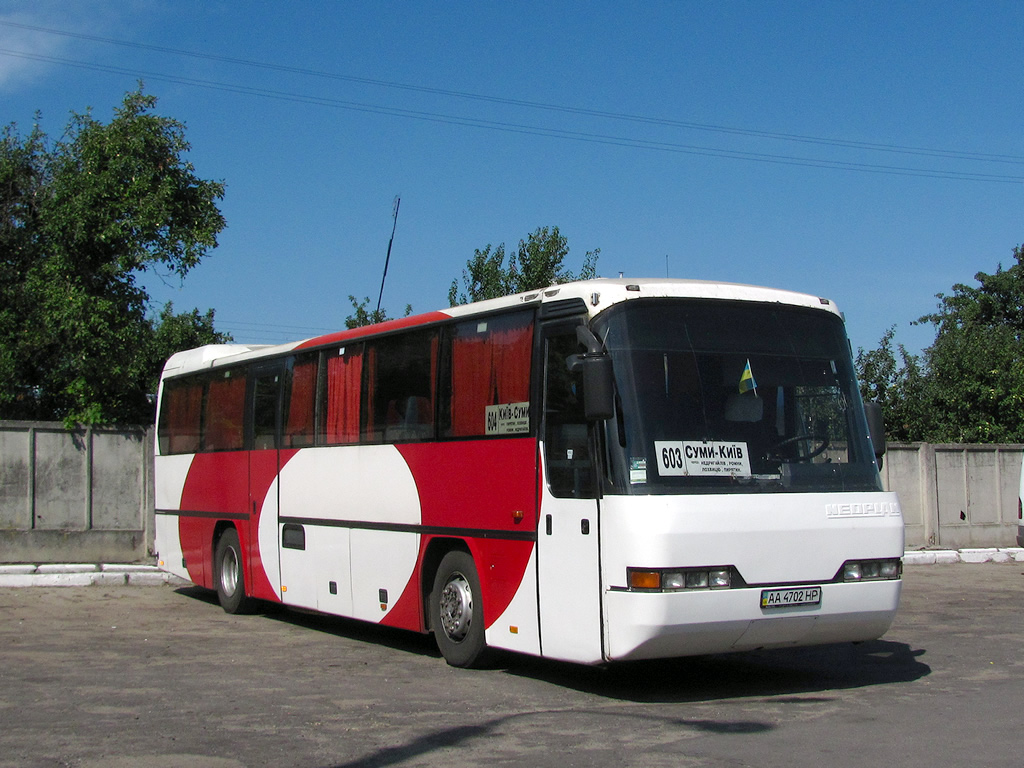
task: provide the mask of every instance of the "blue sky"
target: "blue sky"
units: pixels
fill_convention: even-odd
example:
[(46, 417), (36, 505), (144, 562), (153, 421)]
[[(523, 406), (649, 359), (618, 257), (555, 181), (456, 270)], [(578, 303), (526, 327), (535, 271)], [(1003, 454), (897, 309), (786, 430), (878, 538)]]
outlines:
[(912, 350), (928, 345), (934, 334), (909, 322), (936, 307), (935, 294), (1012, 261), (1012, 248), (1023, 241), (1024, 126), (1024, 2), (827, 2), (230, 2), (175, 0), (0, 0), (0, 121), (28, 131), (38, 109), (49, 134), (60, 135), (71, 112), (91, 108), (103, 122), (140, 77), (159, 100), (158, 112), (185, 122), (197, 174), (227, 183), (221, 244), (183, 281), (145, 278), (156, 305), (172, 299), (177, 310), (214, 308), (218, 327), (243, 342), (281, 342), (343, 327), (351, 293), (376, 305), (396, 194), (402, 197), (383, 304), (393, 314), (446, 307), (448, 288), (477, 248), (504, 242), (509, 250), (536, 227), (557, 225), (570, 242), (569, 268), (577, 271), (587, 250), (601, 248), (598, 270), (603, 276), (680, 277), (754, 283), (829, 296), (845, 311), (853, 347), (873, 348), (889, 325)]

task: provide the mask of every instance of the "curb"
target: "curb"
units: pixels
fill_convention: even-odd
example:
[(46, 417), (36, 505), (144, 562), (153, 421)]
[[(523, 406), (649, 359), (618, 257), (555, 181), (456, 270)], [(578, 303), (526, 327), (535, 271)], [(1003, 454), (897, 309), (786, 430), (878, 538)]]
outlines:
[[(163, 585), (186, 586), (191, 582), (161, 570), (155, 566), (132, 564), (27, 564), (23, 565), (0, 565), (0, 587), (137, 586), (159, 586)], [(918, 550), (904, 552), (903, 562), (905, 566), (968, 563), (1024, 563), (1024, 548), (969, 548), (958, 550)]]
[(959, 550), (925, 550), (905, 552), (903, 560), (904, 565), (921, 565), (967, 563), (1024, 563), (1024, 548), (966, 548)]
[(28, 587), (103, 586), (158, 586), (168, 584), (176, 586), (183, 586), (192, 583), (173, 575), (162, 571), (155, 566), (130, 564), (52, 564), (28, 565), (0, 565), (0, 587)]

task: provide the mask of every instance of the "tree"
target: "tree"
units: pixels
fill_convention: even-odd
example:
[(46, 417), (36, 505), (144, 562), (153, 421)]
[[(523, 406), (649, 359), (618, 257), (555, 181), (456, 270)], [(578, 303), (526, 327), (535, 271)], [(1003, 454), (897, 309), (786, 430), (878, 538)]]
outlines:
[(856, 364), (862, 397), (865, 401), (878, 402), (882, 407), (888, 438), (897, 441), (909, 441), (920, 440), (919, 435), (929, 432), (929, 415), (921, 395), (925, 388), (920, 358), (909, 353), (902, 344), (898, 345), (899, 363), (893, 350), (894, 326), (883, 334), (878, 349), (870, 351), (858, 350)]
[(215, 311), (210, 309), (202, 315), (197, 309), (178, 314), (174, 314), (172, 301), (166, 303), (157, 317), (150, 321), (151, 333), (146, 370), (153, 373), (145, 386), (145, 392), (155, 393), (162, 367), (166, 360), (176, 352), (206, 345), (230, 343), (233, 339), (231, 335), (216, 331), (214, 325)]
[(978, 287), (956, 284), (951, 295), (940, 294), (937, 312), (920, 318), (919, 322), (930, 322), (936, 329), (936, 340), (926, 351), (931, 403), (936, 422), (930, 440), (949, 442), (1018, 442), (1024, 440), (1024, 247), (1013, 248), (1014, 265), (1005, 271), (1000, 264), (994, 274), (979, 272), (975, 275)]
[[(27, 136), (19, 137), (13, 124), (4, 128), (0, 138), (0, 418), (53, 418), (91, 424), (152, 419), (152, 408), (147, 399), (154, 374), (155, 333), (169, 318), (154, 322), (147, 318), (149, 295), (135, 282), (141, 273), (156, 270), (182, 278), (200, 262), (226, 224), (215, 201), (223, 198), (224, 183), (202, 180), (182, 157), (189, 149), (181, 122), (154, 114), (156, 98), (143, 93), (141, 86), (127, 94), (107, 125), (95, 120), (89, 112), (73, 115), (62, 139), (50, 141), (37, 124)], [(171, 325), (186, 327), (200, 319), (196, 312)], [(202, 337), (202, 322), (194, 330)]]
[[(346, 328), (351, 329), (388, 321), (392, 319), (384, 308), (368, 310), (370, 299), (366, 296), (361, 303), (353, 295), (349, 295), (349, 299), (354, 309), (353, 314), (348, 316), (345, 321)], [(412, 312), (412, 304), (407, 304), (405, 310), (405, 316), (409, 316)]]
[(896, 363), (892, 350), (892, 328), (883, 337), (878, 350), (858, 353), (857, 364), (864, 397), (881, 401), (890, 435), (896, 439), (936, 442), (1024, 442), (1024, 248), (1018, 246), (1012, 251), (1016, 263), (1005, 271), (1000, 264), (994, 274), (979, 272), (974, 276), (979, 285), (954, 284), (951, 295), (938, 294), (938, 310), (915, 321), (934, 325), (937, 337), (918, 359), (900, 346), (902, 365)]
[(520, 240), (518, 251), (505, 263), (506, 256), (504, 242), (494, 248), (489, 244), (482, 250), (476, 249), (463, 272), (463, 292), (459, 292), (458, 279), (453, 280), (449, 292), (449, 301), (451, 306), (543, 288), (556, 284), (595, 277), (599, 248), (585, 254), (583, 266), (577, 276), (562, 266), (569, 251), (567, 240), (556, 227), (541, 227), (529, 234), (525, 241)]

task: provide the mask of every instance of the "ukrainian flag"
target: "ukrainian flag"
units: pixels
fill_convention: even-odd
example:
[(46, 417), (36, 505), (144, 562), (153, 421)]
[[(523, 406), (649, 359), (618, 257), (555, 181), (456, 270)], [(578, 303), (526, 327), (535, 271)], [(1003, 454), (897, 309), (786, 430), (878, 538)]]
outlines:
[(756, 396), (756, 387), (757, 385), (752, 373), (749, 359), (747, 359), (745, 367), (741, 375), (738, 388), (740, 394), (753, 390)]

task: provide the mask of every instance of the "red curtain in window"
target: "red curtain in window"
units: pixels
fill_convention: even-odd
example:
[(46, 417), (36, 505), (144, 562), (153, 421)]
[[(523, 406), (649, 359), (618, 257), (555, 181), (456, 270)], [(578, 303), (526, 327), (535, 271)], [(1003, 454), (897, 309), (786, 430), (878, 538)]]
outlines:
[(203, 389), (201, 383), (197, 382), (182, 386), (175, 386), (165, 390), (164, 396), (167, 400), (165, 407), (167, 415), (165, 428), (167, 433), (166, 451), (170, 454), (193, 453), (199, 451), (200, 439), (200, 423)]
[(291, 389), (285, 433), (285, 445), (289, 447), (299, 447), (312, 445), (314, 441), (315, 427), (315, 404), (317, 365), (316, 357), (312, 359), (297, 361), (293, 367)]
[(457, 436), (472, 436), (486, 434), (486, 407), (492, 405), (529, 401), (529, 379), (532, 348), (532, 326), (528, 316), (521, 318), (501, 318), (491, 321), (487, 331), (479, 331), (473, 322), (461, 325), (452, 345), (452, 435)]
[(326, 441), (333, 444), (358, 442), (360, 421), (360, 390), (363, 361), (361, 353), (337, 355), (327, 359), (327, 406)]
[(529, 379), (532, 348), (532, 326), (528, 325), (521, 327), (513, 327), (497, 330), (492, 335), (494, 376), (498, 403), (528, 402), (529, 398)]
[(453, 381), (451, 398), (452, 434), (457, 437), (480, 435), (485, 433), (486, 424), (485, 409), (493, 401), (491, 347), (487, 334), (459, 335), (453, 339), (452, 349)]
[(223, 450), (240, 450), (243, 446), (243, 426), (246, 380), (243, 375), (237, 374), (231, 377), (214, 379), (210, 382), (206, 406), (205, 432), (203, 442), (203, 449), (208, 451)]

